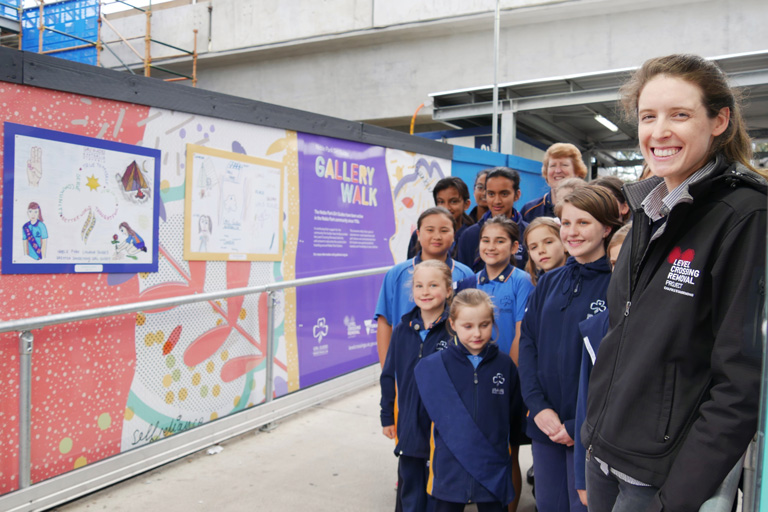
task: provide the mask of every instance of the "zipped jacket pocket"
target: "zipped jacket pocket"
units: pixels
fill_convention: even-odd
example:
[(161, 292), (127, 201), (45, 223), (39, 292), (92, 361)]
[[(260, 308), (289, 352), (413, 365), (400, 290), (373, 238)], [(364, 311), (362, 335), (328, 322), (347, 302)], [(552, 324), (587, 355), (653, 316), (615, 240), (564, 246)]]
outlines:
[(674, 399), (676, 380), (676, 365), (673, 363), (667, 363), (665, 367), (663, 385), (663, 391), (659, 416), (657, 427), (657, 437), (660, 442), (667, 443), (670, 439), (670, 425), (674, 403)]

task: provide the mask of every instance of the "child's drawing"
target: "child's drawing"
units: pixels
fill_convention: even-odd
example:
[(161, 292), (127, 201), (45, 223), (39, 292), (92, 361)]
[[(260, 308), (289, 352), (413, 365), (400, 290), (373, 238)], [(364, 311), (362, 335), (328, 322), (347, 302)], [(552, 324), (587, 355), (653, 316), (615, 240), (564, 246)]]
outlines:
[(187, 152), (187, 179), (185, 243), (185, 258), (195, 260), (279, 260), (282, 250), (282, 165), (269, 160), (197, 146), (189, 145)]
[(198, 173), (197, 186), (200, 198), (204, 198), (213, 194), (218, 184), (219, 184), (218, 179), (214, 165), (210, 158), (204, 160)]
[[(138, 235), (130, 226), (127, 222), (121, 222), (118, 229), (124, 238), (123, 242), (119, 244), (115, 247), (115, 254), (114, 259), (119, 259), (124, 256), (136, 260), (138, 252), (147, 252), (147, 247), (143, 238)], [(113, 239), (118, 236), (114, 234)]]
[(23, 225), (23, 239), (27, 242), (24, 246), (24, 251), (26, 255), (35, 260), (41, 260), (45, 257), (48, 237), (48, 232), (44, 223), (40, 206), (37, 202), (30, 202), (27, 208), (28, 219), (30, 220)]
[(198, 225), (199, 241), (200, 243), (198, 252), (208, 252), (208, 241), (212, 232), (212, 222), (210, 216), (204, 214), (199, 217)]
[(30, 156), (27, 162), (27, 173), (28, 183), (30, 187), (37, 187), (42, 179), (42, 149), (34, 145), (30, 150)]
[[(10, 123), (4, 123), (4, 190), (3, 213), (9, 227), (2, 232), (2, 273), (145, 272), (157, 271), (157, 214), (160, 198), (155, 189), (158, 185), (160, 154), (158, 150)], [(45, 206), (45, 222), (41, 206)], [(47, 167), (43, 175), (43, 161)]]
[[(119, 173), (115, 176), (120, 188), (125, 198), (134, 203), (143, 203), (148, 201), (151, 196), (151, 189), (144, 175), (147, 171), (141, 169), (134, 159), (121, 174)], [(146, 165), (146, 161), (142, 164)]]

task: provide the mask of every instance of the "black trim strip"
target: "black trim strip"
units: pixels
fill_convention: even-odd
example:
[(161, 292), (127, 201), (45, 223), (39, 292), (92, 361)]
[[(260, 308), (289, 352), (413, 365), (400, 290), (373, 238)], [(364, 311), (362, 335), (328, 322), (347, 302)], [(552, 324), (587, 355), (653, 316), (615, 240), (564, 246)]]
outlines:
[(229, 95), (198, 89), (183, 85), (65, 60), (55, 57), (0, 47), (0, 80), (13, 83), (160, 108), (257, 125), (297, 131), (420, 153), (447, 159), (453, 159), (453, 146), (443, 143), (376, 126), (336, 118)]

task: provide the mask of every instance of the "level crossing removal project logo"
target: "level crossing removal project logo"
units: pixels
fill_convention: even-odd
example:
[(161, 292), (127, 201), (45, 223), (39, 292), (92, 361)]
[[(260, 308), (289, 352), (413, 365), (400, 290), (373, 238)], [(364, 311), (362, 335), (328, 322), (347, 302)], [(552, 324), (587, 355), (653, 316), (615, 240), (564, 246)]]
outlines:
[(700, 275), (700, 271), (691, 265), (695, 255), (694, 249), (689, 249), (682, 251), (680, 247), (675, 247), (668, 256), (667, 261), (672, 265), (665, 281), (664, 290), (691, 297), (694, 296), (693, 290), (695, 286), (695, 281)]

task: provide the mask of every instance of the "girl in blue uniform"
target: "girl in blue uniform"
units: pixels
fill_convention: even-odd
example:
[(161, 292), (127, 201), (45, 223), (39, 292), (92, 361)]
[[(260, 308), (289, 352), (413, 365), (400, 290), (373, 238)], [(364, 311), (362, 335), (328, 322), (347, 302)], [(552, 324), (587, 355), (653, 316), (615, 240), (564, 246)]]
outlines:
[[(487, 293), (491, 298), (498, 314), (496, 320), (498, 335), (496, 342), (500, 351), (510, 356), (516, 365), (518, 361), (519, 343), (521, 325), (528, 298), (534, 287), (528, 274), (524, 271), (510, 264), (518, 250), (519, 244), (519, 229), (518, 224), (501, 216), (488, 220), (481, 228), (479, 250), (480, 255), (486, 267), (476, 275), (477, 288)], [(510, 447), (513, 463), (513, 481), (515, 488), (515, 497), (513, 505), (509, 510), (516, 510), (522, 485), (522, 477), (518, 461), (519, 443)]]
[(568, 256), (567, 252), (560, 238), (560, 225), (558, 219), (551, 217), (538, 217), (529, 224), (524, 236), (524, 242), (528, 251), (529, 257), (526, 269), (531, 277), (532, 283), (536, 285), (541, 274), (564, 265)]
[(617, 203), (610, 193), (599, 187), (584, 187), (564, 197), (556, 209), (561, 221), (560, 237), (570, 255), (565, 266), (545, 273), (530, 298), (522, 326), (520, 345), (520, 375), (523, 398), (529, 410), (527, 433), (532, 440), (532, 450), (536, 474), (536, 501), (540, 512), (585, 511), (576, 490), (574, 478), (574, 428), (582, 345), (578, 327), (579, 322), (604, 310), (607, 288), (612, 270), (606, 256), (606, 246), (613, 232), (621, 226)]
[(414, 371), (419, 393), (432, 423), (429, 474), (427, 491), (435, 500), (435, 512), (462, 512), (467, 503), (476, 503), (480, 512), (502, 512), (515, 496), (511, 475), (513, 460), (510, 454), (510, 446), (519, 444), (523, 429), (523, 408), (516, 367), (509, 356), (501, 351), (491, 340), (494, 323), (494, 306), (489, 296), (481, 290), (469, 289), (457, 293), (450, 310), (450, 325), (461, 344), (451, 344), (447, 349), (422, 360)]
[(504, 217), (496, 217), (487, 221), (481, 228), (479, 250), (480, 255), (486, 267), (475, 275), (477, 287), (490, 295), (498, 313), (497, 319), (498, 337), (496, 342), (501, 351), (509, 355), (517, 365), (520, 328), (528, 298), (534, 287), (530, 278), (526, 272), (510, 264), (519, 247), (519, 228), (516, 223)]
[(397, 510), (405, 512), (424, 512), (429, 505), (426, 491), (429, 448), (428, 432), (429, 420), (423, 408), (413, 377), (414, 367), (422, 358), (447, 347), (452, 339), (446, 328), (449, 302), (452, 294), (452, 275), (448, 266), (438, 260), (427, 260), (416, 265), (413, 275), (412, 292), (416, 307), (402, 317), (402, 321), (395, 327), (380, 378), (381, 388), (381, 421), (384, 436), (396, 440), (395, 454), (399, 457), (398, 467)]
[(404, 314), (412, 310), (415, 305), (410, 292), (410, 283), (414, 267), (422, 261), (437, 260), (445, 263), (451, 270), (453, 281), (456, 282), (473, 275), (472, 269), (452, 259), (449, 252), (454, 240), (454, 218), (448, 210), (442, 207), (433, 207), (424, 211), (417, 220), (417, 230), (421, 251), (413, 258), (396, 265), (386, 273), (380, 292), (374, 317), (377, 321), (377, 345), (380, 362), (383, 366), (385, 360), (393, 327), (400, 322)]

